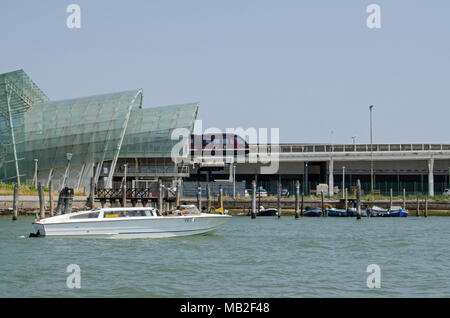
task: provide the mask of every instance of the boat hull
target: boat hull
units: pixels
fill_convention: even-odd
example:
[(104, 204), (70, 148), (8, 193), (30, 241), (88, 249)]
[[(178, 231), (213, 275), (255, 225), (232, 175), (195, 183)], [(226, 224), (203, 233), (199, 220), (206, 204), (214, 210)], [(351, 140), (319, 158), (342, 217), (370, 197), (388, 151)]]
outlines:
[(394, 217), (407, 217), (409, 213), (407, 211), (401, 210), (402, 211), (397, 211), (391, 212), (390, 211), (389, 216)]
[(277, 214), (277, 210), (275, 209), (266, 209), (264, 210), (259, 210), (261, 211), (257, 212), (257, 216), (276, 216)]
[(203, 215), (196, 216), (151, 217), (129, 219), (105, 219), (93, 221), (75, 222), (47, 223), (33, 222), (33, 228), (38, 236), (54, 237), (61, 236), (92, 237), (131, 238), (156, 238), (173, 237), (204, 234), (213, 232), (219, 229), (232, 216), (222, 215)]
[(310, 217), (318, 217), (322, 216), (322, 211), (319, 209), (312, 209), (310, 210), (306, 210), (303, 214), (303, 216)]
[(388, 211), (390, 210), (381, 211), (383, 210), (377, 210), (369, 209), (370, 216), (373, 217), (406, 217), (410, 214), (409, 213), (407, 210), (403, 210), (403, 209)]
[(327, 216), (336, 217), (343, 217), (352, 216), (345, 210), (328, 209), (326, 210)]

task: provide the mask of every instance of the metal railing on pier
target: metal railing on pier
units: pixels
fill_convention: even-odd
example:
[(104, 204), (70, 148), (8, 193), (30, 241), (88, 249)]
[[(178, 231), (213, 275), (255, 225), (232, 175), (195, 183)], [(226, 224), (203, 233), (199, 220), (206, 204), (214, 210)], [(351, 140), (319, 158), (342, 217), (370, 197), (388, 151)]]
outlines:
[[(123, 198), (123, 191), (120, 189), (96, 189), (95, 194), (95, 198), (98, 199), (119, 199)], [(128, 189), (130, 190), (126, 190), (126, 197), (129, 198), (147, 198), (149, 199), (158, 197), (158, 193), (149, 189)]]

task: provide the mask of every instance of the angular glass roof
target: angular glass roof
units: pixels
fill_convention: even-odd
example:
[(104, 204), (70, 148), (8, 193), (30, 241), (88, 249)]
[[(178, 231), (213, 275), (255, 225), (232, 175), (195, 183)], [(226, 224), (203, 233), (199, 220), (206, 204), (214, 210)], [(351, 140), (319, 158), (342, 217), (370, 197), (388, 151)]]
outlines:
[(138, 158), (170, 157), (172, 148), (179, 140), (171, 140), (171, 135), (174, 129), (179, 128), (185, 128), (192, 132), (194, 121), (197, 116), (199, 106), (198, 102), (197, 103), (185, 104), (151, 108), (137, 109), (132, 110), (131, 116), (121, 150), (121, 157)]
[(149, 108), (142, 108), (143, 98), (143, 90), (135, 90), (57, 101), (51, 101), (23, 71), (0, 74), (0, 181), (14, 182), (18, 174), (22, 179), (29, 180), (34, 176), (34, 160), (38, 159), (39, 170), (63, 167), (67, 164), (66, 153), (72, 153), (72, 164), (77, 165), (114, 160), (120, 157), (137, 157), (170, 158), (172, 146), (178, 141), (170, 141), (171, 132), (176, 128), (186, 128), (192, 131), (198, 111), (198, 103)]
[(118, 149), (122, 132), (127, 128), (127, 117), (134, 108), (139, 109), (142, 105), (142, 90), (133, 90), (124, 92), (100, 95), (60, 101), (54, 101), (38, 104), (29, 110), (25, 115), (26, 155), (24, 159), (28, 162), (38, 159), (40, 169), (64, 166), (67, 162), (66, 153), (73, 153), (72, 161), (73, 165), (108, 160), (112, 160)]
[(24, 113), (34, 105), (40, 103), (50, 100), (29, 77), (23, 70), (18, 70), (0, 75), (0, 180), (9, 181), (17, 180), (17, 175), (21, 174), (19, 170), (19, 162), (24, 159), (24, 143), (25, 139), (24, 130)]
[(8, 73), (0, 74), (0, 112), (4, 111), (7, 107), (7, 103), (6, 94), (8, 89), (11, 94), (10, 107), (13, 114), (16, 113), (25, 111), (32, 107), (34, 104), (49, 101), (49, 99), (33, 81), (29, 77), (22, 69)]

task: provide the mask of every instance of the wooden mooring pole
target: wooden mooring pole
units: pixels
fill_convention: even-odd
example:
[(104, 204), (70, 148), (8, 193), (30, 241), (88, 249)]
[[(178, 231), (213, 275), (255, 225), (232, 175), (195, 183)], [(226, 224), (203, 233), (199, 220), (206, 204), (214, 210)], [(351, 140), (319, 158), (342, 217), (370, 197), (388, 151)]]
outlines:
[(90, 209), (92, 210), (94, 209), (95, 191), (95, 178), (93, 177), (91, 177), (90, 182), (90, 191), (89, 200), (89, 204), (88, 204)]
[(38, 186), (39, 206), (40, 214), (40, 218), (43, 219), (45, 218), (45, 202), (44, 191), (43, 187), (39, 181)]
[(300, 187), (300, 183), (298, 179), (296, 182), (295, 203), (295, 219), (298, 219), (299, 217), (299, 203)]
[(304, 203), (304, 192), (302, 192), (301, 201), (301, 205), (300, 214), (303, 218)]
[(360, 179), (358, 179), (357, 182), (356, 196), (357, 214), (357, 219), (361, 219), (361, 186)]
[(423, 211), (422, 212), (424, 217), (425, 212), (424, 208), (425, 210), (425, 201), (423, 197), (421, 201), (423, 201), (421, 203)]
[(161, 180), (159, 180), (159, 185), (158, 202), (158, 209), (162, 216), (164, 214), (163, 207), (163, 185)]
[(223, 189), (222, 185), (220, 185), (219, 190), (219, 205), (222, 212), (224, 212), (223, 203)]
[(202, 189), (200, 184), (198, 182), (197, 193), (197, 206), (200, 212), (202, 211), (202, 205), (201, 207), (202, 202), (201, 197), (201, 191)]
[(126, 208), (127, 204), (126, 188), (126, 184), (124, 183), (122, 186), (122, 207)]
[(324, 194), (322, 190), (321, 192), (321, 204), (322, 216), (326, 216), (326, 211), (324, 205)]
[(207, 213), (210, 213), (211, 211), (211, 193), (210, 184), (208, 181), (206, 190), (207, 200)]
[(181, 182), (179, 178), (176, 183), (176, 196), (175, 201), (176, 209), (180, 204), (180, 196), (181, 184), (180, 184)]
[(64, 205), (64, 214), (70, 214), (72, 211), (72, 206), (74, 194), (74, 190), (71, 188), (67, 188), (66, 186), (65, 190)]
[(256, 182), (254, 179), (252, 182), (252, 201), (251, 208), (251, 218), (254, 219), (256, 218)]
[(14, 187), (13, 200), (13, 213), (12, 220), (15, 221), (18, 219), (18, 212), (19, 194), (19, 187), (17, 183), (16, 183)]
[(53, 192), (53, 182), (54, 181), (50, 180), (49, 187), (49, 211), (50, 217), (53, 217), (54, 215), (54, 209)]
[(279, 219), (281, 216), (281, 188), (282, 186), (280, 180), (278, 181), (277, 192), (277, 215)]
[(420, 205), (419, 199), (419, 195), (417, 193), (416, 206), (416, 217), (420, 216), (419, 215)]
[(390, 199), (389, 208), (392, 207), (393, 201), (393, 190), (394, 189), (390, 188)]
[(345, 188), (345, 208), (346, 212), (348, 208), (348, 190), (349, 189)]
[(424, 217), (427, 217), (428, 213), (428, 196), (426, 196), (425, 201)]
[(407, 189), (403, 188), (403, 209), (406, 210), (406, 190)]

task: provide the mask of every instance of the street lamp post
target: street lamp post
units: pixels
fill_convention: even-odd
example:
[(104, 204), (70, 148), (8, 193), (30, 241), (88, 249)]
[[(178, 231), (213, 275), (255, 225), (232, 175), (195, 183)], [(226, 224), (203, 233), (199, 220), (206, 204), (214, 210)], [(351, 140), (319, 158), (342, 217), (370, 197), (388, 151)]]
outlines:
[(370, 169), (371, 179), (371, 192), (372, 200), (373, 202), (374, 190), (374, 182), (373, 155), (373, 107), (375, 106), (371, 105), (369, 108), (370, 112), (370, 134), (371, 154), (371, 165)]
[(353, 140), (354, 151), (356, 151), (356, 140), (357, 136), (355, 135), (351, 137)]
[(127, 175), (127, 169), (128, 163), (125, 163), (124, 166), (124, 184), (126, 190)]

